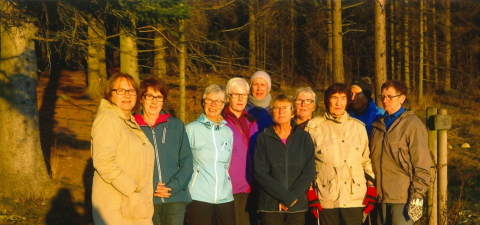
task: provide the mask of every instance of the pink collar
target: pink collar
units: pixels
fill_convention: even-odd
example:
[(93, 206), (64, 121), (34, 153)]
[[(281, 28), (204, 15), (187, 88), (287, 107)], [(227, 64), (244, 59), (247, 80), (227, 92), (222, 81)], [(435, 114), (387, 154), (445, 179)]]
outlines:
[[(150, 127), (154, 127), (160, 123), (167, 122), (169, 117), (171, 117), (168, 113), (166, 114), (160, 114), (156, 121), (155, 120), (155, 124), (152, 126)], [(134, 117), (139, 126), (149, 126), (144, 120), (141, 114), (135, 114)]]

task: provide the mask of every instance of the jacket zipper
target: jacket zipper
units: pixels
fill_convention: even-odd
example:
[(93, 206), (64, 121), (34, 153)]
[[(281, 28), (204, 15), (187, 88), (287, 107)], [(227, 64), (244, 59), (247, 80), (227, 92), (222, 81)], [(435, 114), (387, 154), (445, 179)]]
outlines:
[(196, 172), (195, 177), (194, 177), (191, 187), (194, 187), (194, 184), (196, 180), (199, 173), (199, 170), (197, 165)]
[[(159, 156), (158, 149), (157, 145), (155, 132), (153, 127), (152, 126), (153, 142), (154, 140), (155, 152), (157, 165), (157, 169), (159, 178), (159, 182), (162, 183), (161, 170)], [(163, 203), (165, 203), (163, 197), (161, 197), (162, 204)], [(166, 133), (165, 126), (164, 127), (164, 134)], [(164, 136), (163, 139), (165, 138)]]
[[(213, 203), (216, 204), (217, 196), (218, 177), (217, 168), (218, 153), (218, 149), (216, 145), (216, 140), (214, 131), (214, 127), (212, 126), (213, 143), (215, 148), (215, 160), (214, 164), (215, 178), (214, 198), (214, 199)], [(223, 151), (223, 148), (222, 149)]]

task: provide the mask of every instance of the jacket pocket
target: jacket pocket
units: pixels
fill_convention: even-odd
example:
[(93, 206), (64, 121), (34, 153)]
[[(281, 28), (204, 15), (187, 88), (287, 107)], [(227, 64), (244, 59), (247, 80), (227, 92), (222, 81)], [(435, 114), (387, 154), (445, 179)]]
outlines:
[(195, 182), (199, 173), (199, 170), (197, 166), (194, 178), (192, 182), (191, 187), (194, 187)]
[(128, 197), (123, 195), (122, 194), (121, 211), (124, 218), (133, 219), (145, 219), (148, 217), (150, 210), (145, 198), (144, 197), (142, 193), (134, 193)]
[(337, 200), (339, 195), (339, 191), (338, 184), (337, 174), (334, 167), (328, 166), (320, 166), (320, 170), (316, 172), (318, 172), (317, 179), (319, 194), (318, 198), (322, 201), (327, 201), (332, 202)]

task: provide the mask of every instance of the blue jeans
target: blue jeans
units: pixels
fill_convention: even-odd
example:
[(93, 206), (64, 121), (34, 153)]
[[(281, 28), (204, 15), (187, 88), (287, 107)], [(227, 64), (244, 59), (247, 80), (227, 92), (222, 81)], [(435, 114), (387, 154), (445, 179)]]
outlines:
[(154, 207), (154, 214), (152, 219), (154, 225), (176, 225), (183, 224), (186, 210), (187, 203), (183, 202), (174, 202), (172, 203), (155, 204)]

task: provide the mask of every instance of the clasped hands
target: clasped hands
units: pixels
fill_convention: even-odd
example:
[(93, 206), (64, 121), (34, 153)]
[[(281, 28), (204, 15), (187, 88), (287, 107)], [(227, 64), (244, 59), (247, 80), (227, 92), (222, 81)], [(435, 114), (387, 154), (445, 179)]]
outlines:
[[(281, 203), (279, 203), (279, 211), (287, 211), (288, 209), (289, 208), (285, 206)], [(290, 207), (293, 207), (298, 201), (298, 199), (294, 201)]]
[(172, 194), (168, 192), (172, 190), (171, 188), (167, 188), (164, 183), (159, 182), (157, 185), (157, 189), (155, 191), (154, 196), (156, 197), (165, 198), (169, 198), (171, 195)]

